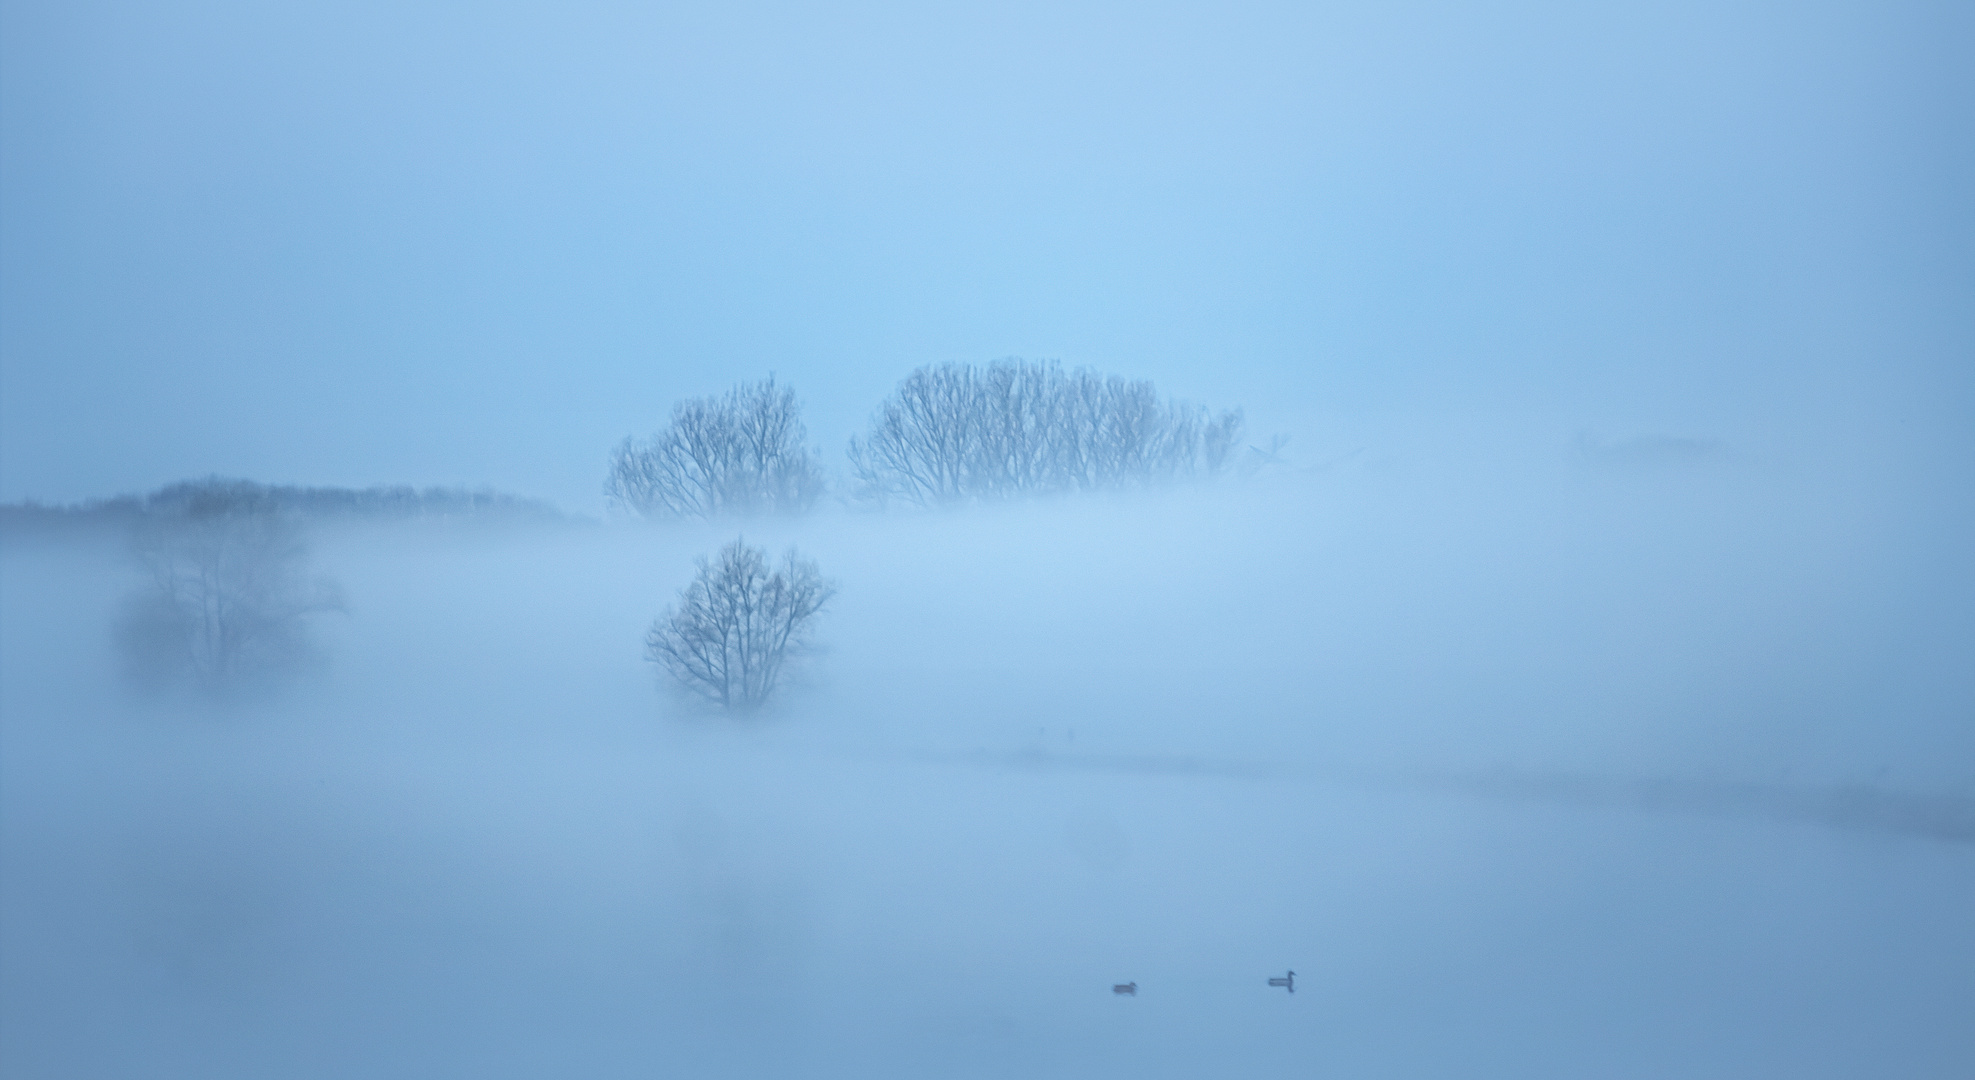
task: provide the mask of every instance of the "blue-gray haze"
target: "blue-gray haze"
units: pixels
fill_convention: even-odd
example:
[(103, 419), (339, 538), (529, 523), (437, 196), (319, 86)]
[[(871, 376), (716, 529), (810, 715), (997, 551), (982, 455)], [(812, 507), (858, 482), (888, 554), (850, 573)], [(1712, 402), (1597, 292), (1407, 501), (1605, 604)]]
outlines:
[[(307, 662), (226, 696), (133, 693), (114, 628), (145, 579), (122, 536), (88, 528), (0, 537), (0, 1073), (10, 1077), (1011, 1076), (1966, 1077), (1975, 1048), (1975, 256), (1975, 15), (1945, 3), (833, 5), (0, 3), (0, 502), (72, 503), (214, 474), (303, 486), (449, 485), (551, 500), (569, 520), (314, 522), (309, 570), (338, 586)], [(603, 512), (610, 448), (663, 425), (674, 403), (773, 374), (800, 393), (820, 457), (847, 488), (844, 446), (912, 368), (1014, 355), (1151, 379), (1176, 399), (1244, 411), (1258, 453), (1218, 483), (1005, 505), (874, 511), (827, 499), (809, 517), (654, 525)], [(739, 534), (777, 553), (794, 544), (838, 586), (795, 680), (745, 723), (689, 710), (641, 657), (645, 631), (706, 555)]]

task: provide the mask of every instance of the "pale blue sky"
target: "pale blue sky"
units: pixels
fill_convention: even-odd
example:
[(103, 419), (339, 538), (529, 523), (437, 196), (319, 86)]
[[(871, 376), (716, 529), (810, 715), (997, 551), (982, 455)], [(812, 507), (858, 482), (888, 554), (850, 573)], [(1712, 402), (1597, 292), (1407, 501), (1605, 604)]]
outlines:
[(1826, 431), (1918, 461), (1965, 453), (1971, 344), (1970, 14), (1956, 3), (853, 4), (7, 3), (0, 43), (0, 499), (76, 500), (214, 472), (282, 482), (487, 484), (594, 510), (607, 447), (659, 423), (672, 401), (776, 370), (807, 398), (813, 435), (830, 460), (896, 378), (922, 363), (1027, 355), (1152, 377), (1176, 395), (1248, 409), (1255, 429), (1290, 431), (1306, 452), (1469, 425), (1559, 444), (1573, 433), (1661, 433), (1781, 444)]

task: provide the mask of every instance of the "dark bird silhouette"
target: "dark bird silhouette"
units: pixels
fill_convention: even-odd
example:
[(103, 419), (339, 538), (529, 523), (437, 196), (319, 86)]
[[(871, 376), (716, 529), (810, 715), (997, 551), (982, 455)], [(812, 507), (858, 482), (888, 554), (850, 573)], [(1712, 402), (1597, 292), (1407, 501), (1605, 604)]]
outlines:
[(1135, 996), (1137, 987), (1135, 981), (1125, 984), (1114, 984), (1113, 989), (1114, 995), (1128, 995)]
[(1293, 994), (1294, 990), (1294, 973), (1292, 969), (1285, 977), (1270, 977), (1267, 984), (1271, 987), (1283, 987)]

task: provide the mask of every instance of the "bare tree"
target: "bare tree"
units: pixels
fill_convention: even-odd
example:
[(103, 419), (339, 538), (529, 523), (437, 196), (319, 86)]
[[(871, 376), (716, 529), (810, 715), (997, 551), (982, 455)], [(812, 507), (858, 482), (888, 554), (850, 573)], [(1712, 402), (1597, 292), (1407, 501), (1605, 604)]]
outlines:
[(778, 567), (771, 564), (765, 551), (738, 539), (722, 548), (714, 559), (700, 558), (695, 580), (681, 592), (678, 602), (654, 622), (647, 635), (647, 658), (660, 666), (684, 689), (733, 713), (751, 712), (766, 702), (783, 676), (788, 661), (803, 649), (813, 620), (836, 590), (822, 578), (816, 564), (789, 550)]
[(909, 375), (880, 407), (866, 436), (852, 440), (849, 454), (863, 497), (879, 501), (898, 499), (922, 505), (963, 501), (989, 501), (1053, 492), (1137, 487), (1224, 472), (1243, 425), (1239, 409), (1212, 416), (1202, 407), (1160, 400), (1152, 383), (1080, 370), (1066, 373), (1056, 364), (1004, 359), (984, 366), (950, 364), (920, 368)]
[(129, 598), (117, 632), (132, 674), (155, 687), (188, 675), (201, 689), (218, 690), (252, 675), (265, 674), (303, 657), (307, 652), (306, 617), (340, 607), (335, 585), (309, 572), (306, 547), (294, 522), (256, 485), (241, 482), (209, 481), (169, 486), (150, 498), (134, 532), (133, 551), (149, 582)]
[(766, 514), (791, 515), (809, 511), (825, 487), (822, 470), (800, 417), (800, 406), (792, 389), (778, 386), (772, 376), (763, 382), (740, 384), (723, 396), (692, 399), (676, 404), (669, 426), (644, 442), (627, 438), (614, 452), (605, 492), (611, 503), (650, 518), (708, 519)]

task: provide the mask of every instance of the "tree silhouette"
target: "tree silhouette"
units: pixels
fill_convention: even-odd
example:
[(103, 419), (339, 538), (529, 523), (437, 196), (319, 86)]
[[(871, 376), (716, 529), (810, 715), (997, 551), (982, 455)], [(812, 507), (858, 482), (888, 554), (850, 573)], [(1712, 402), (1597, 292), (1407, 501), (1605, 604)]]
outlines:
[(250, 676), (268, 673), (300, 658), (307, 652), (306, 617), (340, 607), (335, 585), (309, 572), (307, 549), (296, 525), (257, 484), (216, 480), (175, 485), (151, 496), (133, 534), (133, 552), (147, 579), (146, 585), (128, 598), (117, 633), (132, 675), (155, 687), (187, 675), (204, 690), (218, 690)]
[(804, 647), (813, 620), (836, 590), (821, 577), (817, 565), (789, 549), (779, 566), (771, 564), (765, 551), (736, 538), (711, 559), (701, 557), (695, 580), (682, 591), (677, 602), (654, 622), (647, 635), (647, 658), (662, 667), (681, 688), (729, 711), (742, 714), (757, 709), (768, 700), (787, 669), (788, 661)]
[(1080, 370), (1065, 373), (1058, 364), (1005, 359), (982, 366), (951, 364), (923, 367), (911, 373), (879, 408), (866, 435), (852, 440), (848, 453), (864, 498), (881, 502), (895, 499), (922, 505), (969, 501), (992, 501), (1053, 492), (1143, 487), (1187, 477), (1222, 473), (1243, 427), (1239, 409), (1211, 415), (1203, 408), (1160, 399), (1152, 383)]
[(815, 452), (806, 445), (807, 435), (794, 392), (771, 379), (739, 385), (722, 397), (693, 398), (676, 404), (669, 425), (647, 441), (627, 439), (614, 451), (605, 492), (611, 503), (648, 518), (710, 519), (765, 514), (789, 515), (807, 512), (826, 487)]

